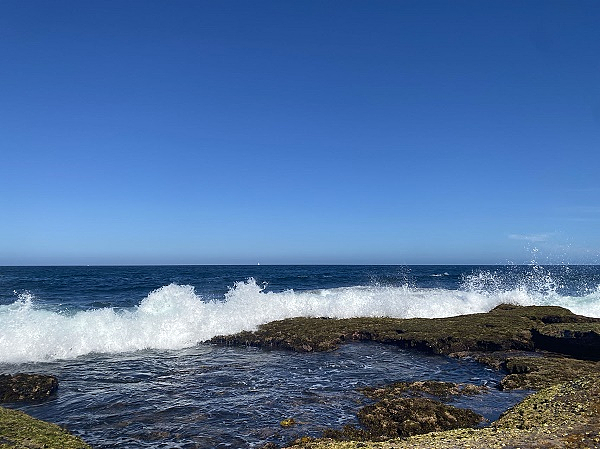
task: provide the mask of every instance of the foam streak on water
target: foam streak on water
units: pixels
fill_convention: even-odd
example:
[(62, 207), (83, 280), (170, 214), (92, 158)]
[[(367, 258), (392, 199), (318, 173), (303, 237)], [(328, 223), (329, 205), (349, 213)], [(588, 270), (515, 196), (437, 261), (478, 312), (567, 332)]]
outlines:
[(388, 286), (376, 284), (305, 291), (286, 290), (277, 292), (267, 290), (253, 278), (238, 282), (226, 293), (223, 300), (208, 300), (197, 293), (193, 286), (173, 283), (154, 290), (135, 307), (123, 308), (106, 307), (73, 312), (38, 307), (36, 299), (31, 293), (22, 292), (12, 304), (0, 305), (0, 362), (17, 363), (71, 358), (92, 353), (119, 353), (147, 349), (178, 349), (190, 347), (217, 335), (231, 334), (244, 330), (253, 330), (263, 323), (298, 316), (339, 318), (384, 316), (402, 318), (451, 316), (488, 311), (500, 303), (510, 303), (524, 305), (557, 305), (569, 308), (573, 312), (590, 316), (600, 317), (600, 286), (589, 288), (582, 294), (572, 296), (559, 293), (561, 284), (542, 269), (530, 271), (516, 282), (507, 280), (505, 275), (483, 270), (464, 276), (461, 288), (427, 288), (405, 285)]

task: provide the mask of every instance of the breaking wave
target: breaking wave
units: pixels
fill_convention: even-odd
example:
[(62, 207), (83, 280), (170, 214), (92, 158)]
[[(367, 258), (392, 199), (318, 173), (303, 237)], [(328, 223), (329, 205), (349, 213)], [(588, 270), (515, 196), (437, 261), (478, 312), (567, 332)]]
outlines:
[(30, 293), (21, 293), (13, 304), (0, 306), (0, 363), (16, 363), (71, 358), (92, 353), (108, 353), (127, 352), (148, 349), (180, 349), (192, 346), (216, 336), (256, 329), (260, 325), (271, 321), (300, 316), (341, 318), (382, 316), (402, 318), (423, 317), (441, 317), (489, 311), (500, 303), (510, 303), (522, 305), (560, 305), (580, 314), (600, 317), (600, 285), (580, 295), (570, 296), (558, 293), (560, 286), (549, 277), (538, 276), (534, 279), (523, 279), (517, 285), (509, 285), (495, 273), (483, 271), (466, 277), (461, 288), (456, 290), (402, 286), (359, 286), (307, 291), (268, 292), (252, 278), (236, 283), (226, 294), (223, 301), (206, 301), (189, 285), (170, 284), (153, 291), (136, 306), (129, 309), (103, 308), (70, 313), (36, 307), (36, 298)]

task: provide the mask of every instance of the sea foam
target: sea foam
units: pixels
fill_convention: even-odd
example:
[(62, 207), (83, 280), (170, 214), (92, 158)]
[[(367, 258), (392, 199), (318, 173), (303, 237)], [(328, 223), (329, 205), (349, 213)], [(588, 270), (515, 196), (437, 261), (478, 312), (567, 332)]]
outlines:
[(556, 291), (556, 286), (551, 284), (533, 289), (526, 283), (507, 289), (497, 282), (494, 273), (482, 272), (465, 279), (463, 288), (455, 290), (401, 286), (358, 286), (309, 291), (268, 292), (252, 278), (235, 284), (226, 294), (223, 301), (207, 301), (197, 294), (193, 286), (170, 284), (153, 291), (135, 307), (124, 310), (104, 308), (71, 313), (47, 310), (37, 307), (35, 297), (29, 293), (21, 293), (13, 304), (0, 306), (0, 363), (16, 363), (71, 358), (92, 353), (106, 353), (127, 352), (148, 349), (179, 349), (192, 346), (216, 336), (256, 329), (260, 325), (271, 321), (300, 316), (341, 318), (360, 317), (443, 317), (488, 311), (500, 303), (510, 303), (524, 305), (559, 305), (588, 316), (600, 316), (600, 287), (582, 296), (561, 296)]

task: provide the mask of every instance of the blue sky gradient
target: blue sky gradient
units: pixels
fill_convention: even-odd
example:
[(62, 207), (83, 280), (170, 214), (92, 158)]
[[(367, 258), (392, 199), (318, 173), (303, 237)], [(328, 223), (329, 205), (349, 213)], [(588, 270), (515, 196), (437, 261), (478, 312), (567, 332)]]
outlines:
[(596, 1), (190, 1), (52, 1), (8, 0), (0, 3), (0, 265), (39, 264), (370, 263), (524, 263), (600, 263), (600, 3)]

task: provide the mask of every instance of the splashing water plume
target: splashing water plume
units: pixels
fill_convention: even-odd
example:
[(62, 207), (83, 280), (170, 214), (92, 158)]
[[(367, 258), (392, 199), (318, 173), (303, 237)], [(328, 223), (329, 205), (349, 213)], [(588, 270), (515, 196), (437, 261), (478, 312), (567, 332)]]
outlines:
[(362, 317), (431, 318), (485, 312), (502, 303), (525, 305), (559, 305), (589, 316), (600, 316), (600, 285), (582, 295), (574, 296), (559, 293), (561, 286), (544, 267), (535, 267), (525, 273), (514, 276), (492, 271), (479, 271), (463, 277), (461, 288), (455, 289), (373, 285), (302, 291), (287, 290), (279, 292), (265, 291), (266, 284), (258, 284), (254, 278), (235, 283), (227, 292), (223, 300), (206, 300), (189, 285), (170, 284), (154, 290), (135, 307), (120, 309), (108, 307), (74, 312), (50, 310), (36, 307), (36, 299), (30, 292), (22, 292), (12, 304), (0, 305), (0, 362), (13, 363), (71, 358), (91, 353), (113, 353), (152, 349), (180, 349), (193, 346), (215, 336), (235, 333), (245, 330), (255, 330), (259, 325), (272, 321), (301, 316), (341, 318)]

